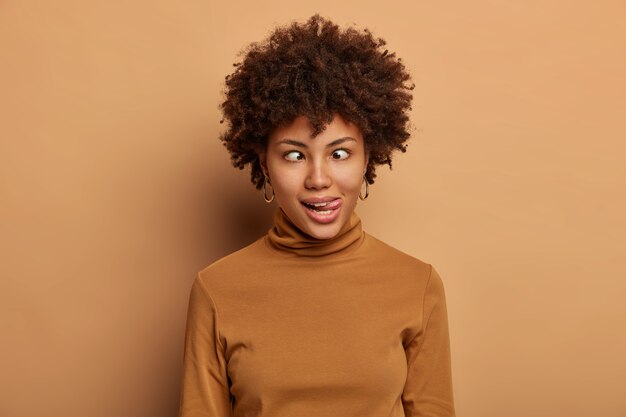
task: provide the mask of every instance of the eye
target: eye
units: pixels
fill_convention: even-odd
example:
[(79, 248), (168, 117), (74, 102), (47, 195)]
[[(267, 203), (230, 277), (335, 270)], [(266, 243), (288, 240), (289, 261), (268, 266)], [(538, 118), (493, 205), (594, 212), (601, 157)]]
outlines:
[(295, 162), (303, 159), (304, 157), (302, 153), (298, 151), (290, 151), (284, 155), (284, 158), (289, 161)]
[(349, 157), (350, 153), (348, 150), (344, 149), (337, 149), (339, 150), (335, 150), (332, 154), (332, 158), (336, 160), (341, 160), (345, 159)]

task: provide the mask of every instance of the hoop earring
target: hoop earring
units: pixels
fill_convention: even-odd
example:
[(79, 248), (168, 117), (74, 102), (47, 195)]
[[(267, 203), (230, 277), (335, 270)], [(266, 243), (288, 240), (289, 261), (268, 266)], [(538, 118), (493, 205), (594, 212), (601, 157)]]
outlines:
[(366, 200), (369, 194), (368, 186), (368, 182), (367, 179), (364, 178), (365, 186), (365, 196), (362, 196), (361, 192), (359, 192), (359, 199), (361, 200)]
[(275, 196), (275, 194), (273, 188), (272, 186), (272, 192), (271, 197), (268, 198), (267, 195), (267, 185), (269, 182), (271, 187), (271, 184), (268, 176), (265, 176), (264, 179), (263, 188), (264, 198), (265, 202), (270, 203), (274, 200)]

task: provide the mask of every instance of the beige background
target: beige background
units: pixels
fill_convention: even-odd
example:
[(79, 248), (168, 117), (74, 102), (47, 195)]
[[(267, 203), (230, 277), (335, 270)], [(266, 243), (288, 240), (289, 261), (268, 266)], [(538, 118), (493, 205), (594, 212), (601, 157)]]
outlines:
[(319, 12), (343, 25), (354, 22), (387, 39), (389, 48), (403, 57), (417, 84), (412, 118), (415, 129), (408, 153), (396, 156), (393, 172), (383, 167), (367, 201), (357, 208), (368, 232), (438, 268), (446, 286), (451, 333), (455, 395), (459, 417), (626, 417), (626, 302), (626, 169), (624, 164), (626, 148), (626, 5), (625, 1), (427, 2), (360, 2), (350, 5), (328, 0), (296, 2), (173, 2), (140, 0), (104, 2), (59, 0), (52, 2), (0, 1), (0, 337), (0, 415), (8, 417), (62, 416), (67, 417), (163, 417), (177, 415), (184, 323), (189, 289), (196, 272), (214, 260), (256, 239), (270, 226), (272, 209), (250, 185), (247, 173), (233, 169), (217, 137), (220, 130), (218, 105), (223, 78), (246, 43), (263, 38), (272, 27)]

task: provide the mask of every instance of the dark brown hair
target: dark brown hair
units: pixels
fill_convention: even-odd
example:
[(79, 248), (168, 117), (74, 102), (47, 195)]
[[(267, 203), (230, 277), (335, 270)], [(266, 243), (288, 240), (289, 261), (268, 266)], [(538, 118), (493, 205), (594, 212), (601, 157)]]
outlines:
[(387, 43), (381, 38), (374, 38), (369, 30), (358, 31), (352, 27), (342, 30), (334, 23), (316, 14), (303, 24), (293, 23), (287, 26), (276, 28), (266, 40), (250, 44), (245, 50), (243, 62), (235, 63), (236, 70), (225, 78), (225, 99), (220, 107), (229, 127), (219, 137), (229, 152), (234, 166), (241, 169), (250, 164), (252, 181), (258, 189), (263, 185), (263, 175), (258, 155), (266, 150), (268, 134), (277, 127), (289, 123), (302, 114), (312, 122), (313, 136), (318, 135), (332, 119), (335, 112), (359, 127), (363, 136), (369, 160), (365, 177), (369, 184), (374, 182), (376, 165), (387, 164), (391, 169), (391, 155), (394, 150), (406, 151), (406, 142), (410, 136), (408, 129), (408, 117), (414, 84), (407, 84), (411, 79), (400, 59), (383, 47)]

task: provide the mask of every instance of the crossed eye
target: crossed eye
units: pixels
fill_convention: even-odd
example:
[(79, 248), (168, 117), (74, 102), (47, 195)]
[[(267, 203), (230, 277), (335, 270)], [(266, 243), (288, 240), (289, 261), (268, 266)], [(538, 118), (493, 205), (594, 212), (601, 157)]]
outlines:
[(342, 149), (341, 149), (334, 151), (333, 154), (332, 153), (333, 159), (339, 160), (346, 159), (349, 155), (349, 154), (346, 150)]
[[(298, 151), (292, 151), (285, 154), (285, 159), (294, 162), (299, 161), (304, 159), (304, 155)], [(345, 159), (349, 157), (349, 152), (344, 149), (340, 149), (333, 151), (332, 156), (333, 160), (341, 160)]]
[(285, 155), (285, 159), (286, 159), (290, 161), (296, 161), (301, 160), (305, 157), (304, 156), (301, 152), (295, 151), (291, 151)]

